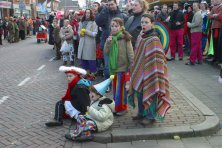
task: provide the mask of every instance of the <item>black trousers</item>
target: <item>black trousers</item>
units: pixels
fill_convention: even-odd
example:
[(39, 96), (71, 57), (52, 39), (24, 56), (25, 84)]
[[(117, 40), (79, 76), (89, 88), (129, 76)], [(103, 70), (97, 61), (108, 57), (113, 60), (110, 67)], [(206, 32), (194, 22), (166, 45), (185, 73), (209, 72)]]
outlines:
[(26, 39), (25, 38), (25, 30), (20, 30), (19, 32), (19, 36), (21, 39), (22, 40)]
[(222, 28), (220, 28), (219, 34), (218, 47), (218, 60), (221, 64), (222, 62)]
[(0, 45), (2, 45), (2, 34), (0, 34)]
[(55, 114), (54, 119), (60, 122), (64, 121), (63, 120), (63, 116), (65, 112), (65, 109), (64, 102), (61, 100), (57, 102), (55, 106)]

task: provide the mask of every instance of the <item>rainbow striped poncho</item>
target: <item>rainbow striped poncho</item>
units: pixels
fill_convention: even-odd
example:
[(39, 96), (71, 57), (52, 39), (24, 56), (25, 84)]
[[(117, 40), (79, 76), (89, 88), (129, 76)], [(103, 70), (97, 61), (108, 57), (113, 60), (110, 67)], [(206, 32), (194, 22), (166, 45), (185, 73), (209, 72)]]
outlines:
[(156, 113), (156, 119), (163, 121), (164, 118), (166, 113), (170, 107), (169, 83), (168, 78), (168, 74), (166, 62), (166, 57), (163, 48), (159, 39), (156, 35), (152, 35), (152, 33), (148, 34), (150, 35), (140, 35), (138, 38), (136, 46), (134, 63), (133, 64), (131, 71), (131, 84), (133, 89), (133, 93), (129, 95), (129, 104), (130, 104), (135, 107), (135, 105), (133, 101), (134, 95), (135, 93), (139, 93), (143, 94), (143, 102), (144, 110), (148, 110), (152, 106), (153, 96), (156, 95), (158, 96), (158, 101)]

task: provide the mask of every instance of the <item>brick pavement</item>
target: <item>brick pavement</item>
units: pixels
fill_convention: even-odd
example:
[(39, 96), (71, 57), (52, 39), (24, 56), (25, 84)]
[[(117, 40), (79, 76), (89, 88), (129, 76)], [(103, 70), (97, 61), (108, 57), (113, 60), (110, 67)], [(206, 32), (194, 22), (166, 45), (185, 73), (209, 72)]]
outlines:
[[(52, 57), (53, 53), (50, 46), (43, 44), (37, 45), (32, 37), (32, 39), (3, 48), (0, 47), (0, 56), (1, 54), (0, 63), (1, 63), (0, 67), (1, 71), (0, 76), (0, 98), (7, 95), (10, 98), (0, 105), (0, 110), (1, 114), (0, 119), (0, 147), (79, 147), (83, 145), (64, 140), (64, 134), (69, 131), (70, 122), (69, 120), (65, 121), (64, 126), (53, 128), (46, 128), (44, 123), (48, 120), (53, 118), (55, 102), (65, 93), (67, 83), (65, 79), (65, 75), (57, 71), (62, 62), (58, 61), (49, 62), (48, 60)], [(166, 116), (165, 122), (163, 124), (158, 122), (147, 128), (160, 127), (173, 127), (185, 125), (192, 125), (202, 123), (205, 119), (201, 112), (191, 104), (182, 93), (179, 92), (177, 88), (171, 85), (170, 89), (172, 101), (172, 107)], [(136, 111), (130, 108), (127, 115), (120, 117), (115, 117), (115, 122), (110, 130), (117, 129), (133, 129), (138, 128), (143, 129), (144, 127), (131, 120), (131, 116), (135, 115)], [(16, 85), (26, 77), (32, 78), (24, 85), (20, 87)], [(45, 68), (40, 71), (35, 70), (44, 63)]]

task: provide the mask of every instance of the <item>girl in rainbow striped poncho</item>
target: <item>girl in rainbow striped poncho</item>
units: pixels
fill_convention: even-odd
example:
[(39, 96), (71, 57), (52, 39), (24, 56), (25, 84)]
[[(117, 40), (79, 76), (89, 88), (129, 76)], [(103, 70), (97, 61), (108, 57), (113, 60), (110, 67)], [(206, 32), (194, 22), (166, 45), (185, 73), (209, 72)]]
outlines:
[(154, 20), (153, 16), (147, 14), (143, 14), (141, 21), (142, 31), (139, 37), (138, 37), (136, 45), (134, 62), (131, 71), (131, 83), (129, 93), (130, 94), (128, 99), (130, 104), (135, 108), (134, 98), (138, 98), (138, 115), (132, 118), (133, 120), (137, 120), (144, 125), (151, 124), (157, 119), (163, 121), (164, 118), (167, 111), (170, 107), (170, 102), (169, 87), (167, 67), (165, 54), (162, 46), (160, 40), (155, 32), (152, 28)]

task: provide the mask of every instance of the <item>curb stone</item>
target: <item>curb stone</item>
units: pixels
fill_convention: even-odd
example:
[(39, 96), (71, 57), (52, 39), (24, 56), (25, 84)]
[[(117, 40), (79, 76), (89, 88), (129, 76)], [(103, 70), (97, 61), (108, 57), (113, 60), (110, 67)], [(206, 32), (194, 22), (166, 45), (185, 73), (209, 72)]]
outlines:
[(176, 86), (176, 87), (179, 91), (181, 93), (188, 99), (187, 101), (191, 106), (195, 106), (205, 117), (205, 121), (199, 124), (194, 125), (182, 126), (170, 127), (148, 128), (132, 129), (116, 130), (112, 130), (111, 133), (101, 133), (95, 134), (95, 136), (94, 141), (97, 142), (101, 143), (120, 142), (125, 142), (141, 140), (148, 140), (163, 139), (167, 139), (172, 138), (176, 135), (182, 137), (188, 137), (203, 136), (210, 135), (214, 133), (219, 130), (220, 126), (220, 121), (216, 114), (211, 110), (192, 94), (185, 88), (180, 84), (178, 84), (173, 81), (174, 82), (171, 82), (174, 87)]

